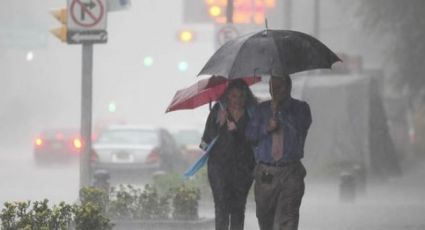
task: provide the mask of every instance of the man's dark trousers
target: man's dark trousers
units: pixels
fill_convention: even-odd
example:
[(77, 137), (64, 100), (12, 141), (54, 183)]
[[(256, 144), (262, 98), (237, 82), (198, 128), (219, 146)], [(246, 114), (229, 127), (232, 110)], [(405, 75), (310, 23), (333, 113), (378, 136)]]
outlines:
[(304, 192), (305, 188), (304, 179), (306, 175), (306, 171), (301, 162), (298, 161), (278, 166), (272, 166), (260, 163), (256, 167), (254, 172), (255, 180), (255, 189), (256, 213), (261, 230), (298, 230), (299, 214), (299, 210)]

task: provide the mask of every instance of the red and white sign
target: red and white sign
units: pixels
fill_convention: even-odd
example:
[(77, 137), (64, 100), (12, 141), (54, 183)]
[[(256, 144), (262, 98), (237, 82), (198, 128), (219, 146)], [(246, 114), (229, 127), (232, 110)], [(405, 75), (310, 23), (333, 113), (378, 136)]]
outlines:
[(235, 26), (231, 24), (226, 24), (226, 25), (220, 28), (217, 33), (217, 41), (219, 46), (223, 45), (225, 43), (230, 40), (234, 39), (239, 36), (239, 33)]
[(106, 30), (106, 15), (107, 11), (106, 6), (106, 0), (68, 0), (68, 30), (75, 31), (105, 30)]

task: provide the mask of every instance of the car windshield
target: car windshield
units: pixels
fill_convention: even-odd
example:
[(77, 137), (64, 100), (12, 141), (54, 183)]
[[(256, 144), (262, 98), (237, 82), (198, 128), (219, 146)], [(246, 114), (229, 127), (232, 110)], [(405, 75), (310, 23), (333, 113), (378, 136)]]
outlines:
[(156, 145), (158, 142), (158, 133), (154, 130), (107, 130), (101, 134), (96, 143), (105, 144), (125, 144), (146, 145)]

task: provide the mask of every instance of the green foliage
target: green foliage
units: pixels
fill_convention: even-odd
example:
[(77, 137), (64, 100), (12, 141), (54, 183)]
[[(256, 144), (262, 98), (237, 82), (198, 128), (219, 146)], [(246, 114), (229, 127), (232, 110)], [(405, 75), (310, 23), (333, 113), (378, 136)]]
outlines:
[(172, 216), (174, 219), (185, 220), (194, 220), (198, 218), (198, 202), (200, 198), (200, 189), (190, 183), (185, 183), (173, 176), (167, 178), (175, 178), (168, 182), (175, 186), (166, 186), (163, 183), (163, 189), (167, 188), (169, 190), (160, 194), (155, 186), (147, 184), (143, 190), (134, 187), (130, 185), (121, 185), (117, 188), (112, 188), (110, 194), (106, 194), (104, 190), (91, 187), (87, 187), (80, 190), (80, 204), (70, 205), (62, 202), (49, 209), (48, 200), (30, 202), (6, 202), (0, 213), (1, 227), (2, 230), (14, 230), (18, 229), (23, 230), (61, 230), (70, 229), (72, 224), (76, 230), (108, 230), (112, 229), (112, 224), (108, 218), (125, 220), (150, 219), (168, 219)]
[(150, 185), (146, 185), (142, 192), (141, 189), (137, 189), (130, 185), (120, 185), (118, 189), (112, 188), (111, 199), (108, 211), (108, 215), (112, 218), (117, 219), (168, 219), (170, 211), (171, 210), (169, 201), (170, 199), (167, 194), (160, 196), (156, 188)]
[(25, 229), (31, 226), (32, 222), (33, 222), (32, 218), (32, 214), (28, 209), (30, 206), (30, 201), (26, 201), (28, 202), (17, 202), (16, 205), (16, 212), (17, 220), (16, 227), (19, 229)]
[[(50, 218), (52, 211), (48, 206), (48, 200), (46, 199), (41, 202), (40, 201), (36, 201), (33, 203), (32, 212), (30, 216), (31, 218), (32, 216), (32, 228), (35, 229), (47, 229), (49, 228)], [(29, 225), (24, 225), (27, 226)]]
[(393, 75), (399, 84), (403, 86), (408, 86), (413, 94), (425, 87), (425, 77), (424, 79), (425, 67), (423, 61), (425, 58), (425, 43), (421, 42), (425, 36), (425, 17), (423, 17), (425, 10), (425, 1), (421, 0), (412, 0), (408, 2), (397, 0), (361, 0), (350, 2), (356, 10), (357, 16), (370, 31), (376, 33), (378, 44), (381, 39), (386, 40), (392, 38), (386, 50), (389, 51), (388, 56), (391, 66), (395, 69)]
[(139, 202), (141, 210), (140, 215), (141, 219), (156, 219), (157, 217), (159, 202), (159, 198), (158, 193), (156, 188), (147, 184), (139, 198)]
[(117, 188), (112, 188), (111, 198), (108, 211), (108, 216), (114, 219), (169, 219), (171, 215), (174, 219), (187, 220), (193, 220), (198, 218), (198, 204), (200, 197), (200, 189), (193, 185), (181, 182), (179, 185), (169, 188), (169, 190), (160, 194), (158, 189), (154, 186), (147, 184), (142, 191), (129, 185), (125, 186), (121, 185)]
[(64, 202), (60, 202), (59, 205), (53, 207), (52, 210), (49, 223), (50, 229), (55, 229), (66, 230), (70, 228), (70, 225), (72, 221), (72, 214), (73, 216), (72, 210), (72, 206)]
[(75, 229), (80, 230), (107, 230), (112, 229), (109, 219), (104, 214), (104, 207), (106, 207), (105, 199), (105, 195), (92, 188), (82, 189), (81, 205), (74, 205), (72, 206), (63, 202), (50, 208), (49, 207), (47, 198), (43, 201), (11, 202), (6, 202), (0, 214), (1, 222), (1, 230), (66, 230), (70, 229), (71, 223), (75, 222)]
[(170, 199), (171, 198), (169, 194), (167, 194), (164, 196), (159, 197), (158, 209), (157, 210), (156, 214), (158, 219), (169, 219), (170, 217), (171, 210)]
[(75, 226), (75, 230), (108, 230), (112, 229), (112, 225), (109, 219), (105, 217), (103, 213), (103, 209), (97, 204), (93, 203), (89, 201), (81, 205), (73, 205), (73, 211), (75, 215), (75, 220), (74, 218)]
[(173, 190), (174, 195), (173, 202), (173, 208), (174, 206), (173, 215), (173, 219), (186, 220), (193, 220), (198, 218), (198, 202), (200, 198), (200, 189), (193, 186), (183, 184)]
[(139, 210), (140, 208), (138, 204), (138, 200), (142, 191), (130, 185), (119, 185), (118, 189), (114, 187), (111, 190), (111, 199), (109, 205), (108, 214), (111, 218), (116, 219), (137, 219), (139, 215), (140, 211)]
[(29, 230), (50, 230), (48, 229), (63, 230), (68, 229), (72, 220), (71, 206), (61, 202), (58, 207), (56, 205), (51, 209), (49, 208), (47, 199), (40, 201), (34, 201), (31, 208), (31, 201), (23, 202), (6, 202), (0, 215), (2, 224), (0, 229), (9, 230), (14, 230), (18, 229)]
[(101, 189), (94, 187), (85, 187), (80, 190), (80, 201), (82, 205), (89, 203), (89, 202), (100, 207), (101, 208), (103, 212), (105, 212), (108, 201), (109, 194), (108, 194), (102, 189)]
[(109, 199), (109, 195), (102, 189), (94, 187), (85, 187), (80, 190), (80, 199), (81, 205), (74, 205), (72, 209), (75, 216), (74, 219), (76, 230), (105, 230), (112, 229), (112, 225), (109, 220), (106, 216), (106, 212), (108, 204)]
[(14, 203), (6, 202), (4, 205), (4, 207), (1, 212), (0, 217), (2, 225), (1, 224), (1, 229), (7, 230), (16, 228), (16, 206)]
[(204, 167), (192, 177), (188, 180), (184, 180), (180, 173), (169, 173), (165, 174), (157, 175), (153, 178), (153, 186), (157, 188), (160, 195), (168, 194), (171, 189), (182, 186), (184, 184), (199, 188), (202, 195), (202, 199), (208, 198), (212, 197), (211, 190), (208, 181), (207, 173), (207, 169), (208, 168)]
[(165, 174), (155, 175), (153, 178), (153, 186), (158, 189), (158, 192), (162, 195), (168, 193), (171, 188), (174, 188), (179, 186), (184, 183), (181, 174), (179, 173), (167, 173)]

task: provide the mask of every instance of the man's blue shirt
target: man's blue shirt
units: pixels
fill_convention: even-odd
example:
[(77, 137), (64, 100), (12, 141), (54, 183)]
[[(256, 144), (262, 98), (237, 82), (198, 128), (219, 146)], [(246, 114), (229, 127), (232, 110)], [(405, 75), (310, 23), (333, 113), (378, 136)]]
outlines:
[[(312, 122), (311, 113), (309, 106), (306, 102), (291, 98), (290, 97), (278, 106), (277, 118), (280, 126), (283, 130), (283, 137), (284, 141), (283, 146), (283, 157), (278, 162), (288, 162), (300, 160), (304, 154), (304, 146), (308, 130)], [(258, 105), (246, 129), (246, 136), (253, 144), (256, 161), (261, 162), (273, 163), (274, 161), (271, 154), (272, 142), (272, 134), (267, 131), (268, 122), (272, 118), (271, 101), (266, 101)]]

